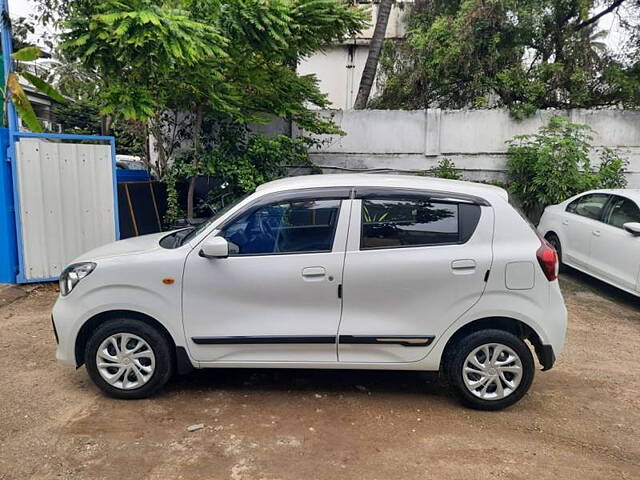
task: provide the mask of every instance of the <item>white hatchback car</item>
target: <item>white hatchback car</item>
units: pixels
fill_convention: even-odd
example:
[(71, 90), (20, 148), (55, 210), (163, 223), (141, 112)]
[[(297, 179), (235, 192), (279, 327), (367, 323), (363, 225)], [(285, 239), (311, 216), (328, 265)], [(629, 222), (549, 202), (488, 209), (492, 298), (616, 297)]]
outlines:
[(544, 370), (551, 368), (564, 343), (567, 315), (558, 284), (556, 253), (508, 203), (506, 191), (492, 186), (422, 177), (363, 175), (318, 175), (283, 179), (260, 186), (257, 191), (199, 227), (123, 240), (88, 252), (66, 268), (60, 279), (60, 295), (52, 314), (58, 340), (57, 359), (72, 366), (86, 365), (92, 380), (108, 394), (121, 398), (144, 398), (162, 387), (174, 372), (183, 373), (195, 368), (236, 367), (414, 370), (442, 372), (461, 400), (471, 407), (494, 410), (516, 403), (528, 390), (534, 377), (535, 363), (525, 340), (531, 343)]
[(561, 262), (613, 285), (629, 293), (640, 297), (640, 190), (621, 189), (595, 190), (576, 195), (559, 204), (547, 207), (539, 223), (538, 230), (558, 252)]

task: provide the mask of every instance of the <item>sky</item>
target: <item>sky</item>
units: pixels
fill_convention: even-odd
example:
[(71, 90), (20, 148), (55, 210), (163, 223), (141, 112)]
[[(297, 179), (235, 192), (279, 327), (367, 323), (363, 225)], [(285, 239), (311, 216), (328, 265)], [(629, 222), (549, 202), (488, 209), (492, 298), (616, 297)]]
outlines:
[[(613, 52), (618, 53), (622, 50), (625, 37), (625, 32), (621, 29), (616, 15), (610, 14), (603, 17), (599, 23), (599, 27), (608, 31), (606, 42), (608, 46)], [(10, 15), (15, 18), (28, 15), (35, 12), (34, 0), (9, 0), (9, 5)], [(38, 43), (36, 38), (31, 40)], [(624, 15), (624, 11), (619, 12)]]
[(9, 0), (9, 10), (12, 17), (25, 17), (34, 12), (35, 10), (33, 6), (34, 2), (29, 0)]

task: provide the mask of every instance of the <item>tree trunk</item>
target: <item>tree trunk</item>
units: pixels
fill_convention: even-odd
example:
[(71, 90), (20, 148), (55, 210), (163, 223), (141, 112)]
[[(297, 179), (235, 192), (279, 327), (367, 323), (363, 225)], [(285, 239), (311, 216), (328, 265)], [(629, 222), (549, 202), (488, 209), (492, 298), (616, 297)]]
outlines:
[(101, 116), (101, 135), (106, 136), (110, 135), (111, 128), (113, 121), (113, 117), (109, 115), (105, 115), (107, 116)]
[(187, 219), (190, 223), (193, 219), (193, 209), (194, 197), (196, 181), (198, 176), (197, 171), (197, 166), (201, 149), (201, 133), (204, 111), (204, 107), (203, 103), (198, 103), (196, 107), (194, 126), (194, 169), (197, 173), (190, 179), (187, 197)]
[[(145, 125), (144, 129), (145, 139), (145, 145), (148, 164), (157, 172), (158, 178), (162, 178), (166, 171), (166, 168), (168, 164), (168, 160), (165, 148), (165, 141), (161, 126), (156, 122), (158, 121), (152, 121)], [(151, 165), (151, 149), (155, 146), (157, 153), (156, 165)], [(152, 145), (150, 140), (149, 129), (151, 132), (155, 145)]]
[(377, 18), (373, 36), (370, 42), (367, 60), (362, 75), (357, 96), (354, 105), (353, 109), (365, 109), (367, 105), (372, 86), (374, 81), (384, 40), (393, 0), (381, 0), (378, 9)]

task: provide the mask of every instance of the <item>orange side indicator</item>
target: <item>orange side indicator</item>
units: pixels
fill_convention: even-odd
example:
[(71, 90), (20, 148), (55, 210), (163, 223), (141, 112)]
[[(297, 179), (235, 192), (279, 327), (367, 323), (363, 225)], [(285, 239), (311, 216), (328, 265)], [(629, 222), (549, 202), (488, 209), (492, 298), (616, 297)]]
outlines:
[(162, 279), (162, 282), (167, 285), (170, 285), (175, 283), (175, 279), (170, 277), (166, 277)]

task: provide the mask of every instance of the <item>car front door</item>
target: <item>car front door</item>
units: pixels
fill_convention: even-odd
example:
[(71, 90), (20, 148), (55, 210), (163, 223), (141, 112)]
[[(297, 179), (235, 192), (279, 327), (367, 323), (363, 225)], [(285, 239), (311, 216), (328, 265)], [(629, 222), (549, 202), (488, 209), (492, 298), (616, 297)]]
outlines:
[(562, 245), (563, 255), (564, 259), (569, 263), (589, 270), (593, 269), (590, 262), (590, 251), (592, 238), (596, 235), (596, 231), (600, 228), (603, 209), (609, 198), (608, 194), (587, 194), (575, 200), (568, 205), (562, 219), (562, 225), (565, 240)]
[(487, 205), (481, 205), (470, 199), (443, 198), (423, 192), (396, 190), (382, 191), (361, 189), (356, 191), (344, 269), (343, 311), (339, 332), (339, 361), (344, 362), (414, 362), (424, 357), (436, 337), (477, 301), (484, 291), (486, 278), (492, 262), (493, 209)]
[(612, 197), (604, 212), (603, 221), (594, 231), (594, 235), (591, 242), (590, 263), (594, 273), (624, 288), (631, 290), (636, 290), (638, 276), (640, 268), (640, 237), (633, 235), (622, 228), (624, 224), (630, 222), (640, 222), (640, 207), (631, 199), (616, 195)]
[(202, 258), (197, 247), (188, 255), (185, 267), (183, 291), (183, 322), (190, 352), (194, 359), (203, 362), (223, 361), (230, 362), (273, 362), (296, 361), (302, 362), (337, 361), (336, 334), (340, 317), (341, 301), (338, 295), (338, 286), (341, 282), (350, 205), (350, 191), (342, 189), (285, 193), (259, 199), (231, 218), (219, 230), (211, 234), (226, 237), (230, 247), (229, 257), (222, 259)]

